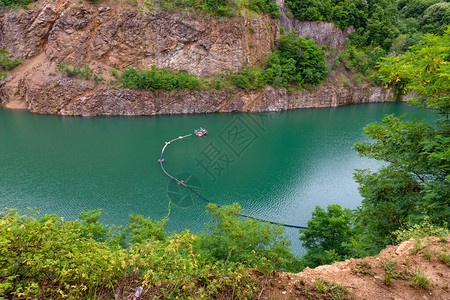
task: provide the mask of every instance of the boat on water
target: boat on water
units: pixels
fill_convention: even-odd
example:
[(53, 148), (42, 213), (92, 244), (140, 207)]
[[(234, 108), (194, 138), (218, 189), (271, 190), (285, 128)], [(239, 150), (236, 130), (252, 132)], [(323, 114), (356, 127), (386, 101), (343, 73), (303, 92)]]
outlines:
[(208, 133), (206, 129), (201, 128), (199, 129), (194, 131), (194, 133), (196, 136), (201, 137), (207, 135), (207, 133)]

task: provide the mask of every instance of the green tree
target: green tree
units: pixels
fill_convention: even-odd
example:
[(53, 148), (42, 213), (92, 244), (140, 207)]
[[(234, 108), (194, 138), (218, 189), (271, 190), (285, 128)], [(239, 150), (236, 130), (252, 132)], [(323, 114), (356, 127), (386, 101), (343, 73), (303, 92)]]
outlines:
[(239, 215), (242, 211), (241, 207), (237, 204), (220, 207), (214, 204), (207, 205), (208, 212), (212, 214), (212, 224), (207, 224), (207, 228), (211, 231), (211, 234), (203, 233), (199, 239), (199, 249), (211, 260), (219, 262), (238, 262), (252, 267), (257, 266), (261, 268), (266, 267), (278, 270), (282, 269), (295, 271), (296, 260), (288, 247), (291, 243), (283, 236), (284, 228), (278, 225), (273, 225), (252, 219), (241, 220)]
[(422, 19), (422, 26), (424, 31), (431, 33), (437, 33), (441, 34), (445, 29), (446, 25), (450, 24), (450, 2), (443, 2), (437, 3), (432, 5), (427, 8), (423, 14)]
[(280, 37), (278, 50), (269, 55), (266, 72), (268, 72), (273, 79), (272, 85), (277, 86), (285, 86), (289, 83), (296, 84), (300, 87), (304, 84), (318, 85), (327, 73), (324, 48), (318, 46), (313, 40), (305, 38), (299, 37), (297, 32), (293, 31)]
[(350, 253), (349, 245), (352, 234), (352, 212), (348, 209), (342, 209), (338, 204), (327, 205), (327, 211), (317, 205), (311, 217), (307, 224), (309, 228), (300, 230), (300, 239), (303, 243), (303, 246), (308, 250), (302, 260), (306, 266), (313, 267), (334, 262), (346, 258)]
[(381, 123), (371, 123), (365, 129), (365, 134), (371, 138), (372, 142), (358, 143), (354, 147), (361, 156), (385, 161), (389, 163), (378, 171), (358, 170), (355, 176), (360, 186), (360, 192), (363, 197), (363, 205), (358, 209), (356, 225), (357, 234), (353, 242), (355, 251), (360, 255), (371, 254), (392, 241), (391, 232), (400, 228), (406, 223), (415, 224), (420, 223), (428, 216), (431, 222), (441, 225), (450, 223), (450, 124), (448, 116), (449, 112), (450, 76), (450, 29), (442, 36), (428, 35), (417, 45), (411, 47), (410, 51), (401, 56), (388, 59), (381, 64), (377, 76), (380, 81), (388, 86), (394, 86), (403, 91), (408, 90), (415, 91), (415, 97), (410, 102), (436, 111), (436, 118), (432, 124), (419, 120), (406, 121), (403, 116), (398, 117), (393, 115), (386, 116)]
[[(450, 92), (450, 26), (448, 26), (443, 36), (430, 34), (425, 36), (423, 40), (416, 45), (411, 47), (410, 51), (401, 56), (390, 58), (384, 62), (379, 64), (379, 71), (373, 76), (380, 82), (386, 84), (386, 86), (396, 86), (403, 91), (413, 91), (417, 96), (410, 102), (424, 107), (434, 109), (446, 116), (449, 112), (450, 106), (449, 96)], [(400, 87), (397, 86), (400, 81), (402, 83)]]

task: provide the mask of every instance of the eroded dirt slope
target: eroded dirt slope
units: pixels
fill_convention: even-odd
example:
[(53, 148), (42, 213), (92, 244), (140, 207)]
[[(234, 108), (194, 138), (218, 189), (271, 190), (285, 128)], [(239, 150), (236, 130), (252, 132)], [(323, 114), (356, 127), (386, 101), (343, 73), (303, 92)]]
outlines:
[[(302, 272), (297, 274), (281, 273), (274, 278), (260, 294), (259, 299), (393, 299), (450, 299), (450, 268), (449, 264), (450, 244), (450, 236), (445, 239), (433, 237), (416, 241), (411, 239), (398, 246), (389, 246), (377, 256), (358, 259), (351, 259), (346, 261), (318, 267), (314, 269), (306, 269)], [(347, 291), (345, 294), (342, 287)]]

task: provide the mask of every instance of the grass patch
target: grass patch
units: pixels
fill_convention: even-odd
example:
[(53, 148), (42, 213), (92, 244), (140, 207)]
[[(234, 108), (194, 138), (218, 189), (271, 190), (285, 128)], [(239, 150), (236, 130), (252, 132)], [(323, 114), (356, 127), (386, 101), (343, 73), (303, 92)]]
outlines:
[(414, 287), (426, 289), (429, 289), (431, 286), (431, 284), (429, 280), (423, 272), (419, 269), (413, 274), (411, 284)]
[(356, 267), (352, 268), (352, 272), (357, 274), (361, 274), (365, 275), (368, 274), (372, 274), (371, 267), (370, 263), (366, 261), (361, 261)]
[(155, 90), (200, 90), (202, 87), (201, 79), (185, 71), (174, 72), (167, 70), (156, 69), (153, 65), (150, 70), (137, 70), (133, 67), (130, 67), (124, 70), (120, 76), (120, 80), (123, 87), (133, 89), (141, 89), (154, 91)]
[(13, 69), (22, 63), (22, 62), (20, 59), (7, 57), (5, 56), (0, 56), (0, 68), (3, 70), (9, 71)]
[(30, 3), (35, 1), (33, 0), (0, 0), (0, 7), (5, 6), (9, 6), (14, 8), (18, 8), (22, 7), (23, 8), (27, 8)]
[(407, 277), (404, 270), (397, 269), (397, 265), (395, 260), (391, 259), (387, 260), (385, 260), (381, 262), (381, 268), (385, 271), (384, 275), (384, 279), (383, 281), (387, 286), (391, 286), (394, 280), (399, 278), (404, 279)]
[(444, 249), (435, 252), (435, 253), (441, 262), (442, 262), (448, 266), (450, 266), (450, 255), (446, 248), (442, 248)]
[(340, 300), (341, 299), (345, 299), (348, 292), (346, 288), (343, 286), (336, 283), (330, 282), (326, 280), (317, 278), (313, 283), (313, 289), (317, 292), (325, 296), (325, 297), (329, 297), (332, 299)]
[(93, 70), (88, 66), (90, 65), (85, 64), (80, 68), (72, 65), (66, 64), (57, 64), (57, 69), (62, 73), (69, 77), (77, 77), (81, 79), (89, 80), (92, 76), (93, 74)]

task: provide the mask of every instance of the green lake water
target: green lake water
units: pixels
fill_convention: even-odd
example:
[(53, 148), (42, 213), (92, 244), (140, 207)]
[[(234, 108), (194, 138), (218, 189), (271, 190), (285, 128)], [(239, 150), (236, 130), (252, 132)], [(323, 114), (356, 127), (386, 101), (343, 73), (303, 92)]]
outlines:
[[(160, 219), (167, 215), (169, 199), (171, 203), (170, 220), (167, 225), (167, 231), (180, 231), (187, 228), (195, 232), (205, 230), (204, 224), (211, 219), (205, 212), (205, 202), (171, 181), (161, 170), (157, 161), (165, 142), (204, 126), (210, 133), (204, 138), (191, 137), (171, 144), (165, 152), (165, 167), (169, 172), (192, 185), (212, 202), (223, 205), (239, 202), (247, 214), (276, 221), (305, 226), (315, 206), (336, 203), (353, 210), (362, 202), (352, 176), (355, 168), (378, 168), (382, 163), (359, 157), (351, 148), (354, 143), (367, 139), (362, 136), (364, 126), (369, 122), (380, 120), (386, 114), (407, 112), (409, 116), (432, 118), (433, 112), (403, 104), (393, 103), (375, 104), (353, 105), (335, 108), (297, 110), (277, 113), (186, 115), (139, 117), (104, 117), (88, 118), (36, 115), (26, 112), (0, 109), (0, 208), (18, 208), (21, 213), (28, 213), (26, 207), (36, 208), (43, 214), (54, 213), (67, 219), (75, 219), (80, 212), (99, 208), (103, 210), (101, 221), (108, 224), (125, 225), (128, 221), (128, 212)], [(286, 234), (293, 242), (293, 251), (299, 255), (302, 251), (296, 229), (286, 229)]]

